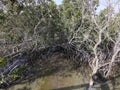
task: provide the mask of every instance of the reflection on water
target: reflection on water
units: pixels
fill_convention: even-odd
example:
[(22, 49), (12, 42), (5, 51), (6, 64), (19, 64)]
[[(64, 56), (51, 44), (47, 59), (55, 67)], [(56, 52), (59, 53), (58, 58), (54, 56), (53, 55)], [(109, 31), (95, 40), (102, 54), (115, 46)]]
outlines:
[[(11, 90), (88, 90), (89, 86), (88, 81), (89, 80), (86, 76), (86, 78), (81, 75), (79, 75), (74, 72), (67, 74), (63, 76), (64, 75), (53, 74), (55, 75), (50, 75), (45, 77), (39, 78), (32, 82), (30, 82), (23, 84), (17, 85), (10, 88), (8, 89)], [(107, 84), (97, 85), (96, 84), (93, 88), (92, 86), (92, 90), (120, 90), (120, 78), (115, 78), (117, 79), (112, 79), (112, 80), (107, 82)]]
[[(72, 67), (70, 63), (69, 64), (67, 59), (60, 58), (60, 56), (63, 57), (62, 55), (55, 55), (48, 61), (44, 63), (40, 62), (40, 60), (36, 61), (36, 62), (35, 66), (31, 66), (30, 70), (33, 70), (34, 72), (33, 76), (29, 78), (32, 80), (26, 82), (22, 84), (18, 84), (14, 86), (13, 86), (6, 90), (88, 90), (89, 86), (89, 77), (91, 70), (85, 66), (83, 67), (79, 67), (82, 68), (78, 71), (82, 73), (82, 75), (77, 73), (77, 71), (73, 70), (71, 70), (71, 66)], [(109, 81), (105, 84), (100, 85), (98, 84), (93, 87), (92, 86), (92, 90), (120, 90), (120, 77), (118, 78), (114, 78)], [(68, 67), (68, 69), (67, 70), (64, 68)], [(48, 62), (52, 62), (53, 63), (48, 63)], [(70, 59), (69, 61), (71, 61)], [(41, 65), (43, 66), (40, 66)]]

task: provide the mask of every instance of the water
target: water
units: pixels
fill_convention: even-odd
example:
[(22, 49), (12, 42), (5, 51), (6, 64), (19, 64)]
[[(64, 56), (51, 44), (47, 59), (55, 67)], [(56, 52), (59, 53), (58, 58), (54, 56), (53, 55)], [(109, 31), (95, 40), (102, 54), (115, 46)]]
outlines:
[[(90, 79), (86, 77), (86, 78), (79, 74), (79, 75), (75, 72), (70, 72), (72, 73), (67, 73), (63, 75), (61, 73), (61, 75), (57, 73), (58, 74), (55, 74), (39, 78), (38, 78), (35, 80), (31, 82), (26, 82), (28, 83), (16, 85), (8, 89), (9, 90), (88, 90), (89, 86), (88, 84), (89, 80)], [(106, 82), (108, 83), (106, 84), (99, 85), (99, 84), (94, 86), (91, 90), (120, 90), (120, 78), (115, 78), (117, 79), (114, 79), (110, 81)]]
[[(38, 62), (41, 60), (36, 61), (36, 62), (35, 66), (31, 68), (34, 72), (35, 71), (34, 75), (31, 77), (33, 78), (32, 80), (28, 82), (28, 81), (24, 83), (15, 85), (11, 87), (8, 89), (6, 90), (88, 90), (89, 88), (89, 78), (91, 70), (88, 69), (90, 68), (85, 67), (81, 67), (82, 69), (81, 73), (78, 73), (80, 70), (77, 71), (73, 69), (72, 71), (71, 68), (68, 68), (72, 66), (68, 61), (67, 59), (60, 58), (60, 54), (59, 57), (55, 55), (56, 56), (54, 56), (44, 64), (43, 62), (42, 66), (43, 64), (43, 69), (40, 69), (41, 62)], [(105, 84), (101, 84), (103, 85), (98, 84), (91, 88), (91, 90), (120, 90), (120, 76), (109, 81)], [(65, 69), (66, 67), (69, 69)], [(53, 63), (48, 63), (51, 62)], [(61, 57), (63, 57), (62, 55)], [(37, 65), (38, 63), (38, 67)]]
[(39, 78), (32, 82), (31, 83), (29, 82), (25, 84), (19, 85), (17, 85), (13, 87), (9, 88), (9, 90), (82, 90), (88, 86), (86, 83), (87, 83), (85, 80), (75, 73), (69, 73), (71, 74), (61, 75), (56, 74), (40, 78)]

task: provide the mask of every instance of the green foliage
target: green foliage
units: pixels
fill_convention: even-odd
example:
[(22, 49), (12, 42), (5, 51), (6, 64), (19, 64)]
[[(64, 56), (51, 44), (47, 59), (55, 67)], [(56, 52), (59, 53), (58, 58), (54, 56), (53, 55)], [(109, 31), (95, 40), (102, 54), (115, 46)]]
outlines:
[(5, 23), (6, 17), (3, 11), (4, 10), (0, 10), (0, 26), (1, 28), (4, 23)]
[[(30, 40), (32, 39), (33, 43), (34, 44), (39, 43), (40, 47), (45, 46), (45, 47), (51, 45), (55, 44), (59, 44), (70, 41), (80, 47), (83, 43), (88, 45), (86, 46), (90, 51), (93, 47), (95, 42), (97, 42), (98, 38), (98, 33), (97, 31), (98, 29), (93, 21), (92, 22), (91, 16), (91, 12), (89, 4), (89, 0), (63, 0), (62, 4), (58, 6), (55, 4), (53, 0), (45, 1), (47, 0), (38, 0), (37, 4), (34, 0), (28, 0), (18, 1), (11, 5), (11, 2), (6, 0), (5, 1), (1, 1), (4, 2), (4, 6), (6, 9), (6, 11), (3, 9), (0, 10), (0, 31), (5, 33), (4, 37), (0, 38), (1, 39), (2, 39), (6, 42), (14, 43), (18, 44), (25, 41)], [(117, 14), (115, 17), (111, 18), (110, 23), (110, 27), (106, 29), (106, 33), (107, 31), (110, 37), (114, 39), (117, 32), (116, 29), (118, 29), (118, 25), (114, 22), (119, 20), (117, 19), (118, 15)], [(102, 28), (105, 24), (108, 18), (108, 8), (105, 9), (100, 11), (100, 13), (95, 15), (97, 22), (97, 23), (101, 24)], [(93, 0), (93, 8), (96, 12), (99, 4), (99, 0)], [(111, 8), (110, 6), (111, 10), (113, 10), (112, 6)], [(108, 38), (107, 36), (104, 38)], [(91, 41), (87, 40), (90, 39)]]
[(12, 78), (16, 78), (16, 77), (20, 76), (20, 74), (27, 68), (23, 65), (18, 68), (14, 70), (10, 73), (10, 75)]
[[(27, 53), (33, 53), (35, 49), (38, 54), (37, 49), (41, 50), (41, 48), (50, 46), (58, 44), (60, 45), (63, 43), (70, 43), (71, 47), (75, 47), (79, 52), (80, 50), (81, 56), (77, 55), (77, 53), (73, 55), (76, 60), (77, 60), (78, 57), (78, 62), (76, 61), (74, 62), (77, 63), (82, 59), (86, 62), (86, 56), (88, 60), (92, 58), (96, 55), (102, 60), (107, 58), (106, 57), (110, 58), (113, 53), (112, 51), (114, 47), (113, 42), (116, 42), (120, 28), (120, 13), (114, 14), (113, 16), (112, 12), (114, 11), (112, 6), (110, 6), (102, 10), (98, 13), (96, 13), (99, 4), (99, 0), (63, 0), (62, 4), (58, 6), (58, 5), (55, 4), (53, 0), (12, 0), (16, 2), (11, 2), (11, 0), (2, 0), (4, 8), (0, 8), (0, 51), (2, 51), (3, 52), (5, 56), (13, 54), (24, 51)], [(0, 80), (1, 78), (1, 82), (5, 80), (5, 79), (8, 80), (12, 78), (15, 79), (20, 76), (21, 76), (21, 73), (27, 68), (23, 65), (19, 67), (10, 72), (10, 77), (1, 75)], [(7, 62), (6, 61), (3, 57), (0, 57), (0, 67), (5, 66)], [(51, 66), (47, 66), (47, 70), (40, 74), (43, 74), (50, 71), (51, 70)], [(39, 56), (43, 58), (46, 52)], [(104, 29), (100, 38), (100, 32), (104, 28)], [(105, 28), (103, 27), (108, 23), (109, 25)], [(34, 59), (37, 58), (35, 54)], [(31, 46), (32, 48), (34, 50), (31, 50)], [(65, 53), (67, 52), (65, 49)], [(68, 54), (71, 53), (70, 51)], [(11, 58), (15, 57), (13, 56), (14, 57), (9, 57)], [(96, 44), (98, 43), (99, 45)], [(96, 46), (97, 48), (94, 47)], [(96, 50), (96, 54), (95, 53)]]
[(0, 66), (6, 65), (6, 60), (2, 57), (0, 57)]

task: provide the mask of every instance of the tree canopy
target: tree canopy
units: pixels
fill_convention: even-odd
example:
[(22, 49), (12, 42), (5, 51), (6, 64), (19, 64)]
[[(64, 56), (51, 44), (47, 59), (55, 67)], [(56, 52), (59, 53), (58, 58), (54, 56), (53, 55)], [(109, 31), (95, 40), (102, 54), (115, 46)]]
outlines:
[[(91, 69), (92, 71), (91, 76), (98, 75), (95, 73), (100, 73), (105, 79), (109, 79), (109, 77), (119, 75), (120, 73), (116, 72), (116, 68), (119, 68), (120, 60), (120, 12), (115, 12), (114, 8), (114, 4), (108, 0), (107, 7), (99, 12), (97, 12), (99, 5), (100, 5), (99, 0), (63, 0), (61, 5), (56, 5), (53, 0), (1, 0), (0, 3), (0, 64), (1, 80), (0, 82), (7, 81), (9, 77), (8, 74), (13, 78), (20, 76), (23, 69), (26, 69), (26, 56), (28, 61), (38, 59), (37, 55), (41, 54), (47, 58), (52, 54), (49, 53), (57, 51), (61, 51), (69, 57), (72, 57), (74, 62), (74, 66), (80, 67), (86, 63)], [(19, 66), (21, 64), (23, 65), (19, 68), (12, 66), (7, 70), (10, 60), (13, 60), (13, 65)], [(24, 57), (23, 61), (19, 59), (20, 55)], [(92, 81), (90, 81), (90, 85), (93, 85)], [(19, 60), (14, 61), (17, 57)], [(40, 58), (45, 59), (41, 55)], [(119, 4), (119, 0), (115, 0), (118, 2)], [(47, 49), (51, 47), (53, 49)], [(6, 69), (3, 69), (4, 66)]]

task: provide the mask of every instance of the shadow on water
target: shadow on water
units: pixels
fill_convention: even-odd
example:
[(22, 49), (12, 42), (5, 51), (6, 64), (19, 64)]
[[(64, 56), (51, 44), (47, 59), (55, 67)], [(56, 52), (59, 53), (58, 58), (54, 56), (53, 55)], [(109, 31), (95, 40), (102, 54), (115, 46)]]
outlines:
[[(32, 71), (31, 72), (30, 74), (26, 74), (31, 76), (28, 76), (19, 82), (20, 81), (16, 81), (20, 84), (23, 84), (28, 82), (31, 83), (30, 85), (34, 82), (37, 82), (35, 81), (39, 78), (42, 78), (47, 77), (51, 75), (54, 77), (54, 73), (55, 74), (61, 71), (62, 74), (60, 75), (64, 76), (64, 80), (67, 76), (68, 77), (72, 78), (71, 77), (70, 75), (65, 75), (65, 73), (63, 73), (63, 70), (67, 69), (68, 72), (69, 70), (69, 72), (75, 69), (71, 68), (72, 67), (74, 67), (71, 64), (70, 60), (68, 60), (60, 57), (64, 57), (65, 56), (60, 56), (60, 54), (54, 54), (56, 55), (52, 55), (54, 56), (48, 60), (43, 59), (45, 60), (44, 61), (38, 60), (34, 61), (34, 63), (32, 63), (30, 68), (28, 69)], [(77, 90), (75, 89), (80, 90), (88, 90), (89, 86), (88, 82), (86, 83), (82, 83), (81, 82), (85, 82), (82, 80), (81, 79), (80, 83), (77, 84), (78, 85), (72, 85), (74, 84), (70, 85), (57, 88), (59, 87), (55, 87), (55, 89), (52, 88), (52, 89), (53, 90)], [(107, 85), (109, 84), (100, 85), (99, 87), (93, 87), (93, 90), (111, 90), (110, 88), (112, 87), (112, 90), (116, 90), (115, 88), (116, 86), (115, 87), (116, 83), (115, 84), (116, 80), (114, 78), (111, 80), (112, 86)], [(34, 87), (30, 87), (32, 86), (28, 87), (23, 87), (16, 89), (13, 90), (37, 90), (33, 88)], [(87, 74), (80, 78), (84, 78), (84, 76), (88, 76), (88, 72)], [(45, 84), (47, 83), (45, 83), (44, 87), (49, 87)], [(51, 89), (44, 89), (45, 90), (51, 90)], [(56, 82), (52, 82), (55, 84), (56, 84)], [(49, 82), (48, 79), (46, 82)], [(38, 86), (40, 85), (36, 85), (36, 87)], [(43, 89), (39, 89), (39, 90), (43, 90)], [(83, 72), (85, 72), (84, 70)], [(67, 82), (66, 80), (65, 82)], [(15, 84), (17, 84), (16, 82)], [(59, 83), (59, 80), (58, 81)]]
[(112, 86), (112, 90), (115, 90), (116, 83), (116, 79), (114, 78), (111, 79)]
[(96, 88), (96, 90), (118, 90), (114, 87), (116, 87), (116, 80), (115, 79), (120, 77), (115, 77), (117, 78), (110, 78), (110, 80), (108, 82), (100, 84), (99, 87)]
[[(111, 78), (109, 83), (97, 85), (97, 87), (92, 87), (91, 90), (120, 90), (120, 88), (116, 88), (116, 81), (117, 83), (116, 79), (117, 78), (120, 78), (120, 77), (116, 77), (116, 78)], [(87, 83), (85, 84), (77, 85), (66, 87), (59, 88), (53, 89), (51, 90), (77, 90), (75, 89), (80, 90), (89, 90), (89, 83)], [(120, 82), (120, 81), (118, 79), (118, 82)], [(118, 86), (120, 86), (120, 83), (119, 84)]]
[(100, 85), (101, 90), (110, 90), (110, 88), (108, 84), (102, 84), (104, 85)]
[[(48, 63), (51, 61), (48, 61), (44, 63), (42, 62), (41, 64), (44, 66), (40, 66), (39, 63), (41, 62), (38, 62), (38, 66), (36, 63), (36, 65), (31, 67), (32, 69), (31, 68), (32, 72), (32, 75), (29, 77), (25, 79), (28, 80), (30, 82), (32, 82), (39, 78), (42, 78), (48, 76), (53, 75), (61, 71), (66, 69), (66, 67), (69, 67), (63, 63), (65, 62), (62, 62), (62, 60), (55, 58), (57, 59), (53, 59), (52, 62), (53, 63)], [(64, 76), (64, 73), (61, 74)], [(66, 61), (65, 59), (64, 61)]]
[(16, 89), (19, 90), (33, 90), (30, 88), (24, 87), (20, 89)]
[[(81, 89), (82, 87), (82, 90), (89, 90), (89, 84), (83, 84), (79, 85), (66, 87), (54, 89), (51, 90), (70, 90)], [(93, 87), (94, 89), (95, 90), (110, 90), (110, 88), (108, 84), (103, 84), (105, 85), (100, 85), (100, 87), (95, 87), (97, 88)], [(114, 90), (116, 89), (111, 89)], [(92, 89), (91, 88), (91, 90), (92, 90)]]
[(60, 88), (54, 89), (51, 90), (72, 90), (77, 89), (84, 88), (84, 90), (88, 90), (89, 86), (89, 84), (82, 84), (80, 85), (72, 86)]
[[(31, 62), (28, 69), (28, 72), (30, 71), (32, 73), (30, 73), (25, 72), (26, 76), (22, 78), (17, 80), (9, 86), (12, 87), (18, 84), (22, 84), (20, 85), (27, 83), (32, 83), (39, 78), (42, 78), (47, 77), (51, 75), (53, 75), (59, 72), (61, 72), (61, 75), (66, 77), (70, 76), (69, 77), (71, 76), (68, 74), (67, 75), (61, 71), (69, 69), (69, 71), (73, 71), (72, 70), (71, 66), (72, 67), (70, 63), (70, 60), (65, 59), (67, 58), (62, 58), (65, 57), (61, 54), (57, 53), (50, 58), (46, 60), (46, 59), (39, 60), (41, 59)], [(32, 89), (24, 87), (25, 88), (19, 89), (17, 90), (32, 90)]]

